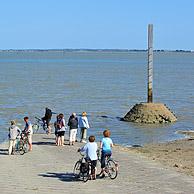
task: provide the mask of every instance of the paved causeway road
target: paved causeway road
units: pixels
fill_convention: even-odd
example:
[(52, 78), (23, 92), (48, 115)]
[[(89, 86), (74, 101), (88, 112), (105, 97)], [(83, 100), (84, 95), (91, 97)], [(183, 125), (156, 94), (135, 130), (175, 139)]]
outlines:
[(57, 147), (54, 143), (54, 135), (49, 136), (45, 134), (41, 135), (34, 135), (34, 140), (33, 151), (22, 156), (20, 155), (15, 155), (7, 156), (7, 148), (8, 144), (6, 143), (0, 145), (0, 194), (20, 194), (24, 193), (29, 194), (60, 194), (64, 193), (73, 194), (120, 194), (145, 194), (149, 193), (158, 194), (167, 194), (165, 193), (173, 194), (177, 193), (186, 194), (190, 194), (194, 193), (194, 178), (174, 171), (173, 169), (168, 168), (148, 159), (141, 155), (133, 152), (121, 147), (117, 146), (114, 147), (114, 158), (119, 161), (119, 174), (116, 180), (110, 180), (108, 177), (104, 179), (99, 179), (85, 183), (76, 180), (72, 173), (75, 161), (79, 159), (80, 155), (76, 152), (78, 148), (84, 144), (78, 143), (74, 146), (65, 145), (64, 147)]

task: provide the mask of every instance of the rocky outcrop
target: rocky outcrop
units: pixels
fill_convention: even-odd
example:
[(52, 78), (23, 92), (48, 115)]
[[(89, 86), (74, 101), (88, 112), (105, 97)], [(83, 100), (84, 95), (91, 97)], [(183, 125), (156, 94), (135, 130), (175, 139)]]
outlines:
[(125, 121), (140, 123), (151, 123), (149, 124), (156, 123), (165, 123), (174, 122), (178, 119), (176, 117), (170, 110), (167, 106), (161, 103), (139, 103), (141, 104), (136, 104), (125, 116), (123, 119)]

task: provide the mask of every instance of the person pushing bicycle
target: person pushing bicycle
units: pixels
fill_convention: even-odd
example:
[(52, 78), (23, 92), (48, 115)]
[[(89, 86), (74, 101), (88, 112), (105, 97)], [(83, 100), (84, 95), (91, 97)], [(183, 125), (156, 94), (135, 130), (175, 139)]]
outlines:
[(46, 124), (48, 131), (49, 135), (51, 132), (50, 123), (52, 116), (53, 112), (51, 110), (51, 108), (50, 110), (47, 106), (45, 109), (45, 116), (43, 117), (42, 118), (43, 123)]
[(94, 137), (93, 135), (89, 137), (89, 141), (86, 145), (79, 149), (78, 148), (78, 152), (85, 152), (86, 154), (86, 161), (91, 162), (91, 179), (94, 180), (96, 179), (96, 172), (97, 158), (98, 160), (97, 153), (98, 147), (96, 142), (95, 141), (95, 135)]

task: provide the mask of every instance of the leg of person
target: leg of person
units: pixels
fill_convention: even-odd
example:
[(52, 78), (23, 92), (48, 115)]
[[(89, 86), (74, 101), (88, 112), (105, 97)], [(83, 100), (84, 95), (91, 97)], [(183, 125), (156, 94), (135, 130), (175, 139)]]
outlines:
[(64, 138), (65, 132), (63, 132), (61, 138), (61, 145), (64, 146)]
[(87, 135), (87, 130), (88, 129), (84, 128), (83, 133), (83, 142), (86, 143)]
[(57, 138), (57, 146), (60, 146), (61, 144), (61, 138), (60, 133)]
[(57, 146), (58, 142), (58, 135), (56, 129), (55, 131), (55, 143)]
[(46, 122), (48, 132), (46, 133), (51, 134), (51, 130), (50, 121), (52, 119), (47, 119)]
[(76, 140), (77, 129), (73, 129), (72, 140), (72, 144), (73, 146)]
[(32, 135), (30, 133), (28, 136), (29, 151), (32, 151)]
[(12, 152), (15, 151), (16, 147), (16, 140), (17, 139), (13, 140)]
[(72, 143), (73, 137), (73, 129), (70, 129), (69, 132), (69, 145), (73, 144)]
[(13, 146), (13, 140), (10, 139), (9, 142), (8, 154), (11, 155)]
[(93, 160), (92, 162), (91, 160), (91, 177), (94, 181), (96, 178), (96, 170), (97, 160)]
[(106, 155), (105, 152), (102, 151), (101, 156), (101, 178), (104, 178), (105, 176), (104, 172), (105, 164), (105, 159)]
[(80, 142), (82, 142), (83, 138), (84, 128), (81, 128), (80, 133), (81, 133), (81, 137)]

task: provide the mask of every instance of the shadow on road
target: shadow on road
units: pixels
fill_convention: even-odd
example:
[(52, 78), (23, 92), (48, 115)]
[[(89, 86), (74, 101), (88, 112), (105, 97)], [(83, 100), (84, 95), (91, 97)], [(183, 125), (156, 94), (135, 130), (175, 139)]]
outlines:
[(43, 142), (33, 142), (33, 145), (56, 145), (55, 142), (47, 142), (41, 141)]
[(38, 175), (43, 177), (50, 178), (56, 178), (62, 181), (67, 182), (78, 181), (80, 180), (76, 178), (73, 173), (54, 173), (48, 172), (45, 174), (40, 174)]
[(8, 149), (0, 149), (0, 155), (8, 155)]

